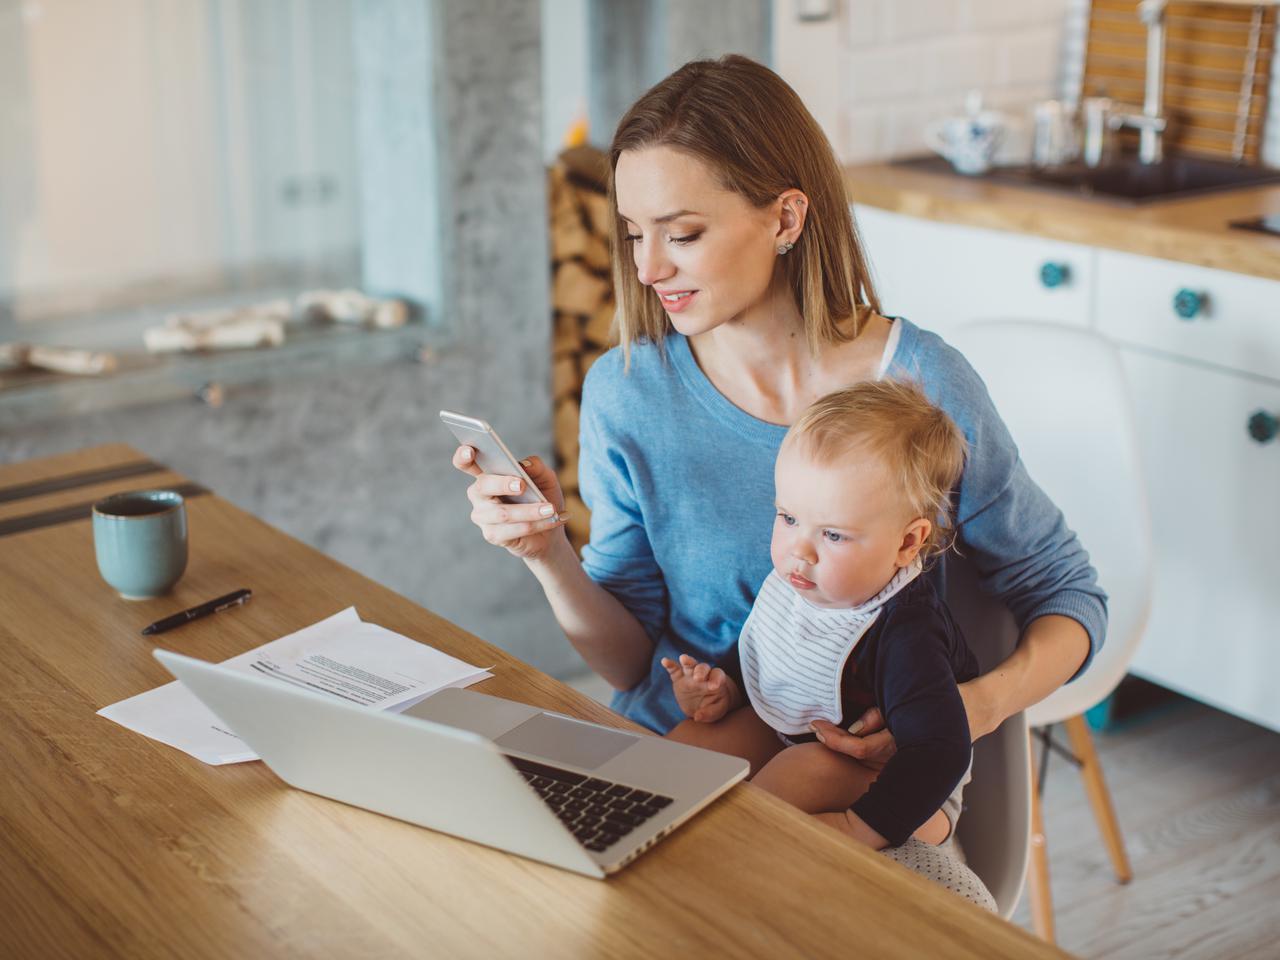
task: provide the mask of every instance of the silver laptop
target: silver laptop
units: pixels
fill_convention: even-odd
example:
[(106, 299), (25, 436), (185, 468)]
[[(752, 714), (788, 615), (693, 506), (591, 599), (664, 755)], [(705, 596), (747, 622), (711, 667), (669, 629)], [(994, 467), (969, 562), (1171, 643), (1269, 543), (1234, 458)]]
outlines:
[(748, 774), (747, 761), (647, 735), (638, 735), (568, 718), (522, 704), (461, 689), (444, 689), (401, 714), (381, 712), (157, 648), (155, 657), (289, 784), (297, 788), (593, 877), (604, 877), (619, 870)]

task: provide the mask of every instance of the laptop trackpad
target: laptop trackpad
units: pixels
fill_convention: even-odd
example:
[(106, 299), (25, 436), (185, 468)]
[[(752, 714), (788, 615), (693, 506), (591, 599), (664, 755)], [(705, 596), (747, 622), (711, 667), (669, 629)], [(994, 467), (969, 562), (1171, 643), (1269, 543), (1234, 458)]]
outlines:
[(598, 767), (635, 743), (637, 736), (566, 718), (540, 713), (495, 739), (495, 743), (504, 748), (530, 754), (568, 765), (586, 769)]

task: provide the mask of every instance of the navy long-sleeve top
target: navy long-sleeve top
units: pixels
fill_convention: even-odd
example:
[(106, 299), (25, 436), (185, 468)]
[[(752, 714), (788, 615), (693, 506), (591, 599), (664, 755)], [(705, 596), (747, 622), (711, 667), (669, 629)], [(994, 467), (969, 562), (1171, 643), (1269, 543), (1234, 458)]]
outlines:
[[(919, 577), (886, 601), (879, 616), (862, 637), (848, 659), (841, 682), (842, 717), (837, 725), (847, 727), (873, 705), (879, 708), (898, 748), (866, 793), (850, 809), (894, 846), (902, 844), (941, 807), (967, 771), (971, 753), (968, 718), (957, 685), (978, 676), (978, 663), (954, 618), (927, 577)], [(736, 646), (721, 665), (744, 688)]]

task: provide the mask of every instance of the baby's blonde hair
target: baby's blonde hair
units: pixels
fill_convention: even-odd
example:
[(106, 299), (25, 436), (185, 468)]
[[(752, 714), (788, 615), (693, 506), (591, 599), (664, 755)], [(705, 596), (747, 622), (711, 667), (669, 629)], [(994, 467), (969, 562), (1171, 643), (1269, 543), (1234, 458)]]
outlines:
[(821, 465), (831, 465), (853, 455), (871, 455), (881, 460), (898, 483), (901, 497), (913, 516), (929, 519), (933, 525), (920, 551), (923, 560), (940, 555), (952, 546), (955, 537), (950, 494), (961, 478), (968, 448), (964, 435), (948, 415), (929, 400), (919, 386), (909, 382), (882, 380), (863, 382), (828, 395), (811, 405), (790, 428), (783, 445), (793, 444)]

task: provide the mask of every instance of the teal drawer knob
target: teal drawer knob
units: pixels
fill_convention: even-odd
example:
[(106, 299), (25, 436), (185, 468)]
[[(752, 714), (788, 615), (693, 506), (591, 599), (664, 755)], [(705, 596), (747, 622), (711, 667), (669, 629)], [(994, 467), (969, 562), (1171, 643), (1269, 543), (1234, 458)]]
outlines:
[(1247, 427), (1250, 437), (1259, 443), (1266, 443), (1274, 439), (1280, 431), (1280, 418), (1260, 409), (1249, 418)]
[(1208, 299), (1207, 294), (1182, 287), (1176, 294), (1173, 301), (1174, 309), (1178, 316), (1187, 320), (1194, 319), (1204, 308)]
[(1071, 273), (1069, 264), (1064, 263), (1046, 262), (1040, 267), (1040, 281), (1045, 288), (1052, 289), (1069, 283)]

